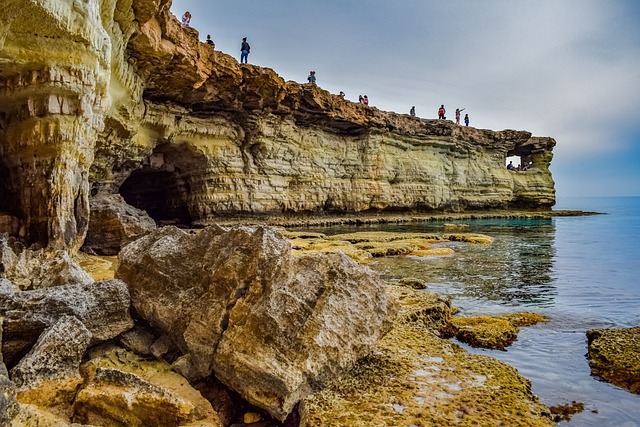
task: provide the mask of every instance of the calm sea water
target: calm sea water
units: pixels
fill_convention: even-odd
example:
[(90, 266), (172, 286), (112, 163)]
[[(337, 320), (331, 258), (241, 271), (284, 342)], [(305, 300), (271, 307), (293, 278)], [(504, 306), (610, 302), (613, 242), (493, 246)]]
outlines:
[[(575, 198), (559, 200), (557, 208), (602, 212), (607, 214), (584, 217), (561, 217), (545, 220), (493, 220), (459, 221), (469, 225), (468, 231), (490, 235), (495, 238), (493, 244), (482, 247), (467, 244), (449, 243), (458, 254), (448, 257), (394, 257), (382, 259), (372, 266), (389, 279), (408, 276), (426, 279), (431, 291), (450, 296), (463, 315), (490, 314), (531, 311), (550, 316), (550, 322), (520, 329), (519, 340), (505, 351), (473, 349), (463, 345), (467, 350), (492, 356), (507, 362), (532, 381), (533, 390), (549, 407), (574, 401), (585, 403), (585, 411), (558, 425), (640, 427), (640, 397), (591, 376), (586, 357), (586, 330), (594, 328), (640, 326), (640, 197), (623, 198)], [(327, 234), (358, 230), (413, 231), (442, 232), (442, 223), (426, 223), (395, 226), (322, 229)]]

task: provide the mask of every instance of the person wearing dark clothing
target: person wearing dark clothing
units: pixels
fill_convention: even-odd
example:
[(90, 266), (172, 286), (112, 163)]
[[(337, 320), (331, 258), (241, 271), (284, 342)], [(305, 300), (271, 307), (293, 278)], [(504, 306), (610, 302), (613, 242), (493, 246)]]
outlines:
[(250, 46), (248, 42), (246, 37), (245, 36), (242, 40), (241, 51), (241, 56), (240, 63), (243, 63), (243, 59), (245, 64), (248, 63), (248, 55), (250, 52)]
[(210, 45), (214, 45), (213, 41), (212, 40), (210, 35), (207, 35), (206, 44)]
[(446, 117), (445, 118), (446, 111), (444, 105), (441, 105), (441, 106), (438, 111), (438, 118), (441, 119), (445, 119)]
[(469, 118), (468, 114), (465, 114), (464, 121), (466, 126), (469, 126)]
[(415, 106), (412, 106), (410, 110), (410, 115), (413, 117), (415, 117), (416, 113), (415, 112)]
[(308, 82), (314, 84), (316, 83), (315, 71), (310, 71), (310, 75), (308, 77)]

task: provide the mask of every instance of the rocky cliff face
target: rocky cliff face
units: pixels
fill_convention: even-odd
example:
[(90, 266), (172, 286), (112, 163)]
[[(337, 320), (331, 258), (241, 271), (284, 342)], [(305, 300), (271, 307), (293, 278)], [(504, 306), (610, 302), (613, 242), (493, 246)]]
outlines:
[[(157, 221), (185, 222), (202, 221), (231, 213), (357, 212), (371, 210), (457, 210), (514, 207), (548, 208), (554, 204), (554, 185), (549, 169), (554, 139), (532, 137), (529, 132), (507, 130), (497, 132), (457, 126), (449, 121), (423, 120), (353, 104), (312, 85), (286, 82), (272, 70), (245, 64), (199, 41), (195, 29), (181, 27), (169, 10), (171, 0), (6, 0), (0, 10), (0, 208), (3, 224), (19, 224), (18, 233), (29, 241), (55, 247), (79, 248), (88, 228), (90, 194), (120, 193), (130, 205), (146, 210)], [(518, 174), (505, 170), (504, 161), (507, 155), (518, 155), (535, 166), (529, 171)]]

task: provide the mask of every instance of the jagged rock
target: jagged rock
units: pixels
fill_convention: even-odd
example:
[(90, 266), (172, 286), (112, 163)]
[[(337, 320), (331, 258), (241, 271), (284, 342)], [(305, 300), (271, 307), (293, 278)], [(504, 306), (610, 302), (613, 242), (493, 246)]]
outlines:
[(35, 250), (27, 249), (14, 239), (6, 235), (0, 235), (0, 276), (9, 280), (21, 290), (30, 290), (64, 285), (85, 284), (94, 283), (91, 277), (66, 251), (45, 249)]
[(61, 412), (69, 408), (78, 386), (82, 381), (79, 371), (80, 363), (91, 339), (91, 332), (74, 316), (62, 316), (52, 326), (45, 330), (29, 353), (11, 370), (10, 375), (17, 388), (19, 402), (27, 404), (33, 404), (46, 407), (60, 407)]
[(587, 331), (588, 349), (587, 355), (592, 374), (600, 377), (606, 381), (628, 390), (633, 393), (640, 394), (640, 326), (628, 328), (591, 330)]
[(390, 326), (390, 314), (395, 310), (385, 294), (385, 285), (376, 274), (341, 254), (292, 256), (290, 243), (277, 229), (266, 227), (237, 227), (228, 230), (218, 227), (210, 227), (197, 234), (190, 234), (173, 227), (165, 227), (126, 246), (119, 256), (119, 268), (115, 275), (129, 284), (133, 304), (138, 314), (158, 330), (169, 335), (184, 355), (173, 367), (191, 379), (203, 378), (212, 372), (226, 385), (239, 393), (248, 401), (268, 411), (276, 418), (284, 419), (298, 401), (332, 378), (338, 376), (361, 356), (365, 355)]
[(86, 379), (86, 386), (77, 394), (74, 421), (103, 426), (119, 426), (174, 427), (189, 425), (204, 427), (215, 427), (222, 426), (217, 415), (209, 402), (180, 375), (172, 371), (170, 365), (164, 362), (142, 360), (134, 354), (121, 349), (105, 347), (92, 352), (92, 359), (83, 365), (82, 371)]
[(0, 317), (5, 317), (4, 326), (3, 351), (7, 366), (12, 367), (32, 348), (44, 330), (53, 325), (63, 316), (76, 316), (92, 334), (91, 345), (113, 338), (133, 326), (133, 322), (129, 314), (130, 298), (126, 285), (117, 279), (90, 284), (68, 285), (28, 291), (15, 291), (6, 287), (0, 287)]
[[(26, 404), (20, 404), (18, 413), (12, 422), (11, 427), (86, 427), (76, 424), (71, 424), (68, 419), (54, 414), (44, 409), (34, 405)], [(88, 427), (95, 427), (93, 426), (85, 426)]]
[(90, 204), (91, 214), (86, 238), (82, 249), (102, 255), (116, 255), (123, 246), (140, 237), (147, 234), (156, 228), (155, 222), (143, 211), (127, 204), (119, 194), (113, 195), (100, 195), (90, 198)]
[(0, 316), (0, 427), (7, 427), (11, 426), (11, 422), (18, 412), (19, 408), (16, 398), (16, 391), (15, 384), (9, 379), (7, 370), (4, 364), (2, 353), (3, 318)]

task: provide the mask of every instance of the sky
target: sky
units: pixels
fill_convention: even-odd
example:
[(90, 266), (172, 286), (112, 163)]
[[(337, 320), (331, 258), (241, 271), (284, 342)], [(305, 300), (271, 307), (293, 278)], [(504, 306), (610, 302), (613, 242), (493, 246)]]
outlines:
[(201, 41), (210, 33), (218, 49), (239, 59), (241, 38), (246, 36), (251, 46), (249, 63), (273, 69), (286, 80), (305, 82), (310, 70), (316, 71), (317, 85), (333, 93), (346, 92), (346, 98), (357, 102), (358, 95), (367, 95), (371, 106), (404, 114), (414, 105), (419, 117), (436, 118), (438, 106), (444, 104), (451, 119), (456, 108), (465, 108), (473, 127), (497, 130), (508, 129), (527, 130), (538, 136), (551, 136), (557, 141), (551, 166), (558, 198), (578, 196), (640, 196), (640, 4), (640, 0), (318, 0), (174, 0), (171, 10), (179, 18), (187, 9), (192, 13), (191, 26), (199, 30)]

